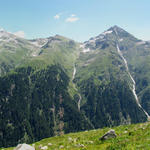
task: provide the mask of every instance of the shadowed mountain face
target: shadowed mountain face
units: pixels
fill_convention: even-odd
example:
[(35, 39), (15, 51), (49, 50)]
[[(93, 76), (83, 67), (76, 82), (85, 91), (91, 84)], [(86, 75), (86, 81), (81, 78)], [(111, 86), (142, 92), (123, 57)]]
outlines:
[(25, 40), (5, 31), (0, 31), (0, 114), (0, 146), (12, 146), (22, 142), (32, 142), (46, 137), (58, 135), (65, 133), (78, 131), (95, 128), (100, 128), (106, 126), (111, 126), (141, 122), (145, 122), (149, 118), (150, 110), (150, 56), (150, 43), (138, 39), (124, 30), (117, 26), (114, 26), (97, 36), (83, 43), (78, 43), (70, 39), (58, 35), (43, 39)]

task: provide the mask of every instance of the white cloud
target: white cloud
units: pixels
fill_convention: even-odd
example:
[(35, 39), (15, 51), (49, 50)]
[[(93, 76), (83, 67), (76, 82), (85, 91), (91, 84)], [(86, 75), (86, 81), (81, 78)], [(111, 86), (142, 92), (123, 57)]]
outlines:
[(70, 16), (74, 17), (77, 15), (73, 14)]
[(54, 19), (59, 19), (60, 18), (60, 14), (56, 14), (54, 17)]
[(55, 19), (57, 20), (60, 19), (60, 18), (63, 13), (59, 13), (55, 15), (54, 18)]
[(70, 23), (78, 21), (79, 19), (75, 14), (71, 14), (73, 15), (69, 15), (71, 16), (67, 18), (66, 21), (67, 22), (72, 22)]
[(18, 31), (14, 33), (16, 36), (23, 38), (25, 37), (25, 35), (24, 31)]

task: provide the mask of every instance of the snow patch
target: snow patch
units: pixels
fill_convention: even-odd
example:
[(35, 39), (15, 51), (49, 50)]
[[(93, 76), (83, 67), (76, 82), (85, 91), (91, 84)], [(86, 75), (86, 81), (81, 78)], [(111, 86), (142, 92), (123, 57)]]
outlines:
[(122, 38), (118, 40), (121, 42), (124, 40)]
[(42, 47), (48, 42), (48, 39), (37, 39), (34, 41), (30, 41), (30, 43), (37, 47), (41, 48)]
[(43, 47), (37, 42), (39, 41), (34, 41), (36, 42), (32, 42), (30, 43), (38, 47)]
[(146, 44), (146, 41), (140, 41), (142, 42), (137, 42), (136, 45), (142, 45)]
[(86, 53), (90, 51), (90, 49), (88, 47), (87, 49), (83, 49), (83, 53)]
[(95, 43), (97, 39), (98, 40), (100, 38), (104, 38), (104, 36), (100, 36), (102, 37), (95, 37), (90, 39), (89, 42), (91, 43)]
[(110, 30), (108, 31), (106, 31), (102, 33), (103, 35), (110, 34), (114, 31)]
[(89, 49), (91, 48), (85, 48), (85, 45), (87, 44), (81, 44), (80, 47), (81, 48), (84, 50), (81, 52), (86, 53), (92, 50)]
[(39, 56), (36, 54), (32, 54), (33, 57)]
[(93, 38), (94, 39), (90, 39), (89, 42), (94, 43), (95, 43), (95, 39)]
[(105, 35), (101, 34), (96, 38), (99, 39), (104, 40), (104, 36)]
[(84, 48), (85, 44), (81, 44), (80, 47), (80, 48)]

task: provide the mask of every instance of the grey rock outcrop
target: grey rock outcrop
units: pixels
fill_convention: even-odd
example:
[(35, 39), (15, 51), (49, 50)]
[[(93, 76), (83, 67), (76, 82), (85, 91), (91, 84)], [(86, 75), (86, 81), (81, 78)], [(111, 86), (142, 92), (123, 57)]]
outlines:
[(35, 148), (27, 144), (18, 144), (16, 148), (13, 150), (35, 150)]
[(112, 129), (110, 130), (101, 137), (100, 140), (106, 140), (111, 138), (115, 138), (117, 136), (115, 132), (116, 131)]

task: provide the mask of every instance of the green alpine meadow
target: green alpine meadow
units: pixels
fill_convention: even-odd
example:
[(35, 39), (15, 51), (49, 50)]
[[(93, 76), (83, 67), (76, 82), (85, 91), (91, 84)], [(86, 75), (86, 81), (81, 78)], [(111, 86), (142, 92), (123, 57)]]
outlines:
[(17, 36), (4, 30), (0, 31), (0, 145), (1, 149), (13, 150), (19, 144), (28, 143), (37, 150), (44, 149), (50, 149), (55, 150), (59, 149), (70, 150), (80, 149), (85, 150), (94, 150), (98, 149), (115, 150), (127, 149), (132, 150), (148, 150), (150, 146), (150, 123), (149, 125), (150, 117), (150, 42), (146, 41), (140, 40), (120, 27), (116, 26), (111, 27), (95, 37), (90, 38), (87, 42), (78, 42), (60, 35), (57, 35), (46, 38), (41, 38), (29, 40)]
[[(49, 150), (99, 150), (145, 150), (149, 150), (150, 144), (150, 132), (149, 134), (150, 127), (150, 123), (139, 123), (141, 124), (123, 125), (117, 127), (113, 127), (113, 128), (116, 132), (117, 137), (112, 139), (108, 139), (107, 141), (103, 141), (99, 140), (100, 137), (110, 130), (110, 128), (106, 128), (93, 130), (75, 133), (71, 133), (59, 136), (52, 137), (50, 138), (46, 138), (40, 141), (31, 144), (31, 146), (35, 147), (36, 150), (40, 150), (43, 146)], [(11, 148), (7, 148), (3, 150), (12, 150), (15, 148), (13, 147)]]

